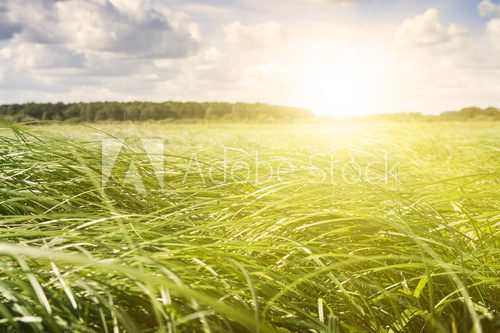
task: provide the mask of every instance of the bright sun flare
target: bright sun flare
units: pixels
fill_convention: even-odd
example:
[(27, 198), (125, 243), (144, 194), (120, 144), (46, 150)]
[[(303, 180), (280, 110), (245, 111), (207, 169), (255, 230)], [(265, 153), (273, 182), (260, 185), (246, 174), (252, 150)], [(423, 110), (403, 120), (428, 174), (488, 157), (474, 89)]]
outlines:
[(361, 47), (350, 45), (332, 47), (326, 44), (320, 44), (309, 47), (300, 60), (297, 94), (301, 104), (320, 115), (361, 115), (376, 112), (384, 112), (388, 106), (387, 97), (391, 89), (391, 64), (388, 53), (375, 47)]

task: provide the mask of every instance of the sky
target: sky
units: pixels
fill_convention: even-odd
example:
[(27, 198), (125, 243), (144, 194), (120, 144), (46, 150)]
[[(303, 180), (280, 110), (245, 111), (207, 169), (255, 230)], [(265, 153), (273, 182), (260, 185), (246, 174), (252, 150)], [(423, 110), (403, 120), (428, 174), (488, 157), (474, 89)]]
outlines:
[(431, 114), (473, 106), (500, 106), (500, 0), (352, 0), (231, 0), (0, 0), (0, 104), (31, 102), (130, 101), (194, 101), (263, 102), (303, 107), (322, 115), (356, 115), (372, 113), (416, 112)]

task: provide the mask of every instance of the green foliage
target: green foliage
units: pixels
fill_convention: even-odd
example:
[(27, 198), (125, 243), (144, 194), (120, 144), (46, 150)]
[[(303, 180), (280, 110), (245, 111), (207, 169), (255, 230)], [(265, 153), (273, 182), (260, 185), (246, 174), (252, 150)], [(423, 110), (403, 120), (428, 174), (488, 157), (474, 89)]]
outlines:
[[(500, 132), (498, 123), (362, 124), (238, 125), (171, 125), (141, 124), (99, 125), (99, 131), (84, 126), (60, 125), (27, 130), (15, 125), (0, 130), (0, 332), (437, 332), (493, 332), (498, 329), (500, 302), (500, 249), (499, 227), (500, 205)], [(166, 187), (158, 188), (151, 161), (139, 151), (126, 148), (118, 158), (108, 186), (102, 189), (101, 142), (95, 139), (105, 131), (132, 144), (143, 138), (167, 137)], [(124, 168), (133, 160), (145, 170), (140, 174), (148, 191), (140, 194), (131, 183), (122, 182)], [(330, 174), (333, 152), (334, 160), (358, 170), (357, 165), (372, 165), (371, 181), (339, 173), (340, 167)], [(249, 162), (252, 177), (244, 180), (247, 171), (238, 169), (224, 182), (224, 167), (210, 180), (208, 176), (224, 158), (231, 162)], [(297, 167), (277, 175), (264, 172), (270, 164), (280, 166), (286, 161)], [(387, 181), (373, 181), (384, 176), (384, 161), (390, 160), (391, 176)], [(255, 159), (258, 150), (263, 168), (255, 179)]]
[(5, 120), (17, 123), (36, 121), (51, 121), (90, 122), (117, 121), (141, 121), (178, 120), (186, 119), (195, 120), (216, 120), (223, 119), (237, 121), (257, 121), (261, 120), (274, 121), (282, 121), (311, 118), (312, 114), (304, 109), (264, 104), (252, 104), (240, 103), (234, 104), (222, 103), (169, 102), (161, 103), (139, 102), (122, 103), (112, 102), (100, 102), (102, 103), (52, 104), (40, 104), (34, 103), (7, 105), (0, 105), (0, 117)]
[(383, 121), (408, 122), (420, 122), (425, 121), (429, 122), (438, 121), (462, 121), (460, 122), (468, 121), (500, 121), (500, 109), (492, 107), (483, 109), (476, 107), (470, 107), (455, 111), (445, 112), (438, 116), (424, 115), (417, 113), (380, 114), (372, 115), (365, 117), (370, 120)]
[(464, 108), (457, 112), (447, 112), (442, 115), (444, 119), (449, 120), (456, 120), (460, 121), (469, 120), (491, 120), (500, 121), (500, 109), (494, 108), (495, 107), (490, 107), (483, 109), (476, 107), (467, 107), (469, 108)]
[[(0, 105), (0, 119), (16, 123), (24, 123), (42, 121), (66, 121), (71, 123), (86, 122), (137, 121), (156, 121), (163, 120), (180, 121), (185, 120), (194, 121), (269, 122), (277, 122), (303, 120), (305, 119), (314, 120), (312, 113), (304, 109), (259, 103), (255, 104), (241, 103), (234, 104), (221, 102), (202, 103), (188, 102), (167, 102), (163, 103), (137, 102), (122, 103), (114, 102), (97, 102), (93, 103), (54, 104), (50, 103), (44, 104), (33, 103), (6, 105)], [(500, 109), (492, 107), (483, 109), (476, 107), (470, 107), (454, 112), (446, 112), (438, 116), (423, 115), (419, 113), (376, 114), (355, 118), (359, 120), (403, 122), (467, 121), (500, 121)], [(331, 119), (322, 119), (319, 121), (331, 121)]]

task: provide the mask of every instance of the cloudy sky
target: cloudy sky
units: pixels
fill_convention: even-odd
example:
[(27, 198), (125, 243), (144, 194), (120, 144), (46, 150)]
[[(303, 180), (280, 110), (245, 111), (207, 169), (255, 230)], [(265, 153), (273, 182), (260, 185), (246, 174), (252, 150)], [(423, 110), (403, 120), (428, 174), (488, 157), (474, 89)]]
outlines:
[(410, 112), (436, 113), (471, 105), (500, 107), (500, 3), (495, 0), (423, 0), (417, 1), (395, 0), (287, 0), (197, 0), (0, 0), (0, 104), (17, 102), (40, 101), (64, 102), (114, 100), (118, 101), (141, 100), (163, 101), (169, 100), (266, 102), (307, 107), (320, 114), (357, 114), (373, 112)]

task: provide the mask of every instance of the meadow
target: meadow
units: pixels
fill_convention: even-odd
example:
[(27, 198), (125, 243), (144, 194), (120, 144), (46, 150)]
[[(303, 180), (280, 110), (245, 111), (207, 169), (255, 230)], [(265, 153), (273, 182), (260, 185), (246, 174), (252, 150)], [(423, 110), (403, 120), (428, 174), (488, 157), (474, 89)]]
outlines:
[(2, 124), (0, 137), (0, 332), (427, 332), (494, 332), (500, 330), (500, 126), (499, 122), (359, 123), (321, 124), (167, 124), (151, 123), (25, 126)]

